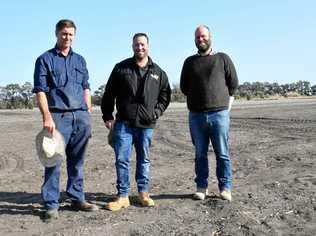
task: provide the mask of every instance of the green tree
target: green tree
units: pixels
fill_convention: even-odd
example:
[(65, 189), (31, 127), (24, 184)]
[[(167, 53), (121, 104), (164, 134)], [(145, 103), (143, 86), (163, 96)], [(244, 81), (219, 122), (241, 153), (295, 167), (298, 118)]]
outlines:
[(102, 97), (105, 90), (105, 85), (101, 85), (93, 94), (92, 99), (92, 103), (95, 105), (99, 105), (97, 106), (101, 105)]

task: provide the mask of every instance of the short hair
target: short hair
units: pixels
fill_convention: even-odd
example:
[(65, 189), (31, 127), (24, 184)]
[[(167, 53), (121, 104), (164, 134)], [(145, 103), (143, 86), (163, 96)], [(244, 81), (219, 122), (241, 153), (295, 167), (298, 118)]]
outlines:
[(205, 25), (201, 25), (200, 27), (204, 27), (205, 28), (210, 32), (210, 28), (209, 27)]
[(146, 33), (138, 33), (134, 34), (133, 38), (133, 42), (136, 38), (141, 37), (145, 37), (146, 38), (148, 43), (149, 43), (149, 39)]
[(204, 25), (200, 25), (196, 27), (195, 31), (200, 28), (204, 28), (209, 32), (210, 32), (210, 28), (208, 26)]
[(61, 30), (67, 27), (68, 28), (74, 28), (76, 31), (76, 26), (74, 22), (71, 20), (67, 19), (63, 19), (59, 21), (58, 22), (56, 25), (55, 32), (56, 34)]

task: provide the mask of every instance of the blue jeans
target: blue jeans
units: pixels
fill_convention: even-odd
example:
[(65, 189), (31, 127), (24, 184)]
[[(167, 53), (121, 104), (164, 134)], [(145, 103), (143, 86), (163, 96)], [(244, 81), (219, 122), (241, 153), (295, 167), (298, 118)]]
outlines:
[(208, 148), (211, 141), (216, 157), (216, 174), (218, 181), (218, 186), (220, 191), (223, 191), (224, 189), (231, 190), (232, 186), (232, 180), (231, 161), (229, 155), (229, 129), (230, 119), (228, 110), (222, 110), (224, 111), (210, 112), (189, 112), (189, 118), (190, 132), (193, 143), (195, 147), (195, 172), (196, 176), (195, 181), (198, 188), (207, 188), (208, 186), (209, 169), (208, 158)]
[[(85, 201), (85, 198), (83, 190), (84, 186), (84, 172), (83, 168), (85, 153), (89, 138), (91, 137), (91, 120), (90, 115), (87, 111), (83, 111), (66, 112), (53, 112), (52, 114), (56, 127), (64, 137), (66, 148), (66, 159), (68, 179), (66, 189), (67, 194), (71, 200), (81, 202)], [(56, 167), (45, 168), (44, 182), (41, 189), (45, 207), (46, 209), (57, 208), (59, 207), (60, 190), (60, 182), (61, 164), (58, 164)]]
[(131, 152), (132, 154), (132, 147), (134, 143), (136, 154), (136, 172), (135, 177), (137, 185), (138, 192), (148, 192), (149, 188), (150, 169), (149, 150), (153, 133), (153, 129), (149, 128), (138, 128), (132, 127), (125, 123), (121, 121), (116, 121), (113, 132), (113, 138), (114, 148), (116, 159), (116, 164), (115, 162), (117, 177), (117, 186), (118, 195), (124, 197), (128, 196), (130, 185), (129, 175)]

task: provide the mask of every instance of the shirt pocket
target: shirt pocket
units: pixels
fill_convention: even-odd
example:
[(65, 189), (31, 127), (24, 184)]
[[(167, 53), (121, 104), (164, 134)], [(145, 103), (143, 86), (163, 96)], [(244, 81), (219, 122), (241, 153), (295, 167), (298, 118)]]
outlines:
[(73, 71), (73, 74), (75, 78), (75, 82), (82, 85), (83, 83), (84, 78), (85, 74), (85, 70), (84, 69), (79, 67), (75, 67)]

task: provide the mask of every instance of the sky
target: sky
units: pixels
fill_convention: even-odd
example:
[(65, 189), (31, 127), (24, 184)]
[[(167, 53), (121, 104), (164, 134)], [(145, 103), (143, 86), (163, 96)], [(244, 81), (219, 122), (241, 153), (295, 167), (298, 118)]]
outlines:
[(90, 77), (91, 90), (95, 91), (106, 82), (115, 64), (133, 55), (132, 48), (132, 36), (138, 32), (148, 33), (150, 46), (150, 57), (167, 73), (171, 85), (179, 83), (182, 66), (186, 57), (196, 53), (194, 41), (194, 31), (197, 26), (202, 24), (210, 27), (212, 34), (212, 46), (214, 50), (228, 54), (234, 62), (240, 83), (249, 82), (276, 82), (280, 84), (291, 83), (301, 80), (310, 81), (312, 85), (316, 85), (316, 73), (312, 70), (316, 68), (316, 0), (267, 0), (263, 1), (245, 0), (236, 1), (232, 0), (213, 1), (209, 0), (160, 0), (152, 1), (148, 0), (132, 1), (123, 0), (119, 1), (93, 0), (86, 1), (76, 0), (56, 0), (52, 1), (34, 0), (5, 0), (1, 2), (0, 15), (1, 34), (0, 41), (0, 87), (12, 83), (17, 83), (21, 85), (27, 82), (33, 82), (34, 65), (37, 57), (55, 45), (56, 39), (54, 31), (56, 23), (61, 19), (67, 18), (73, 20), (77, 27), (76, 37), (73, 43), (73, 50), (85, 57)]

